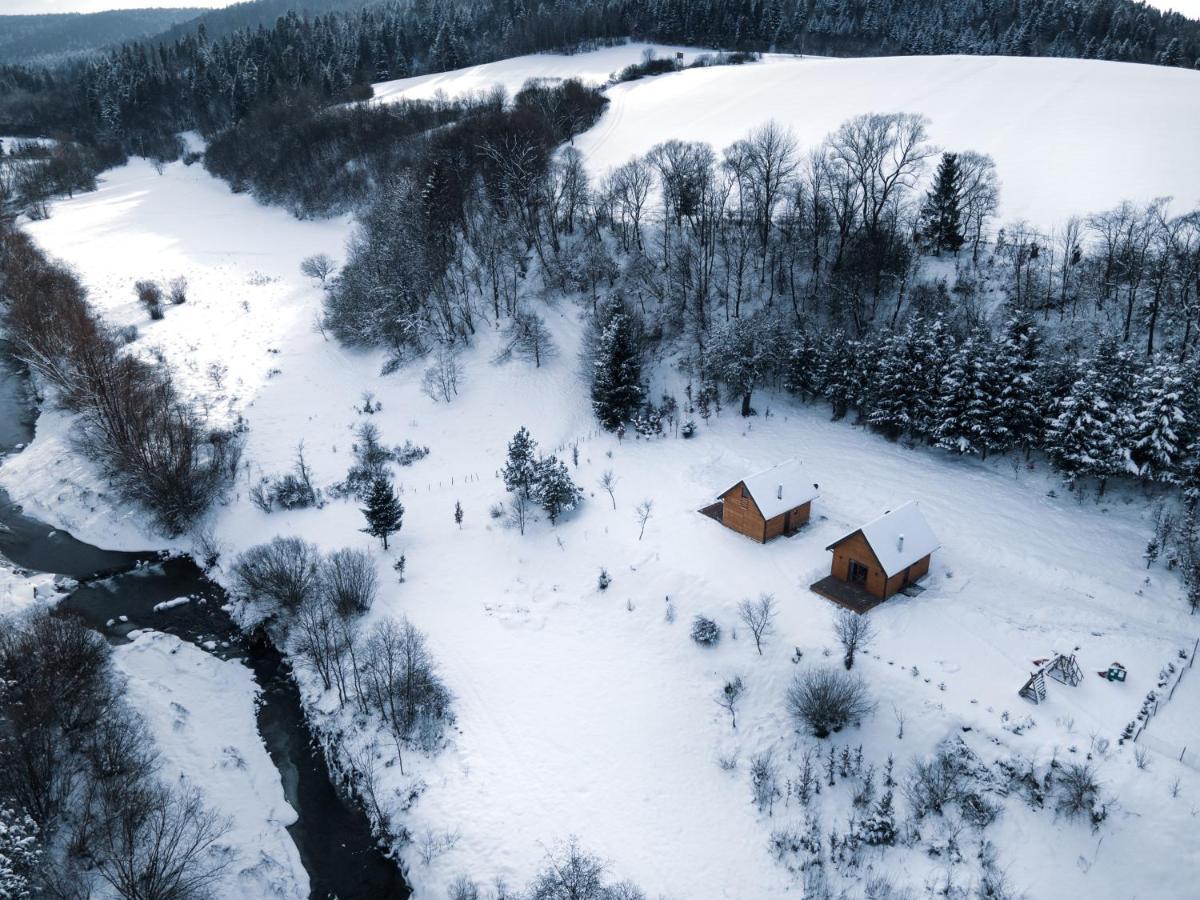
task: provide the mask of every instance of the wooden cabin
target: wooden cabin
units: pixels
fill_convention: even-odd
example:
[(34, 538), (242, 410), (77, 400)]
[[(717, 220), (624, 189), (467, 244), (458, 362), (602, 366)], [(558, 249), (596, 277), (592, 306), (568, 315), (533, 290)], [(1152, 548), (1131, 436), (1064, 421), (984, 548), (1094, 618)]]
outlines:
[(833, 553), (831, 577), (862, 590), (881, 601), (887, 599), (927, 574), (932, 553), (940, 547), (937, 540), (914, 500), (849, 533), (825, 548)]
[(809, 520), (812, 501), (818, 497), (817, 484), (811, 482), (798, 460), (792, 459), (739, 481), (718, 496), (720, 520), (725, 526), (757, 541), (764, 543), (780, 535), (793, 534)]

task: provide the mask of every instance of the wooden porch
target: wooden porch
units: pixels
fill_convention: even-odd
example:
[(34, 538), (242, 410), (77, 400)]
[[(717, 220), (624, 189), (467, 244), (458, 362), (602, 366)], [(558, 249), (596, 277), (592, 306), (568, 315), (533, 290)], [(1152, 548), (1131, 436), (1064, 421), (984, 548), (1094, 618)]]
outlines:
[(809, 586), (812, 591), (842, 607), (859, 614), (865, 613), (884, 602), (884, 601), (861, 588), (850, 584), (830, 575)]

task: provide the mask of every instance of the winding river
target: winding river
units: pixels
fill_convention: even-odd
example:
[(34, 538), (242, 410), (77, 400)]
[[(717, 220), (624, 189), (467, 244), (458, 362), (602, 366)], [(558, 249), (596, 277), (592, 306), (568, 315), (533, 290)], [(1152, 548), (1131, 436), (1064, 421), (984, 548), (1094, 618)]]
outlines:
[[(28, 516), (0, 489), (0, 555), (26, 569), (65, 575), (82, 582), (60, 605), (80, 613), (90, 625), (113, 641), (122, 641), (131, 629), (146, 627), (168, 632), (203, 647), (207, 643), (222, 658), (238, 658), (251, 667), (263, 691), (257, 726), (272, 759), (279, 770), (286, 798), (300, 816), (289, 830), (309, 875), (313, 898), (406, 898), (411, 894), (397, 865), (382, 854), (372, 837), (366, 815), (336, 789), (329, 770), (302, 713), (299, 694), (286, 661), (270, 643), (246, 638), (222, 609), (227, 599), (221, 587), (208, 580), (190, 558), (160, 558), (159, 554), (109, 551), (85, 544)], [(0, 454), (11, 452), (32, 439), (35, 416), (24, 376), (0, 347)], [(183, 595), (203, 600), (155, 613), (154, 605)]]

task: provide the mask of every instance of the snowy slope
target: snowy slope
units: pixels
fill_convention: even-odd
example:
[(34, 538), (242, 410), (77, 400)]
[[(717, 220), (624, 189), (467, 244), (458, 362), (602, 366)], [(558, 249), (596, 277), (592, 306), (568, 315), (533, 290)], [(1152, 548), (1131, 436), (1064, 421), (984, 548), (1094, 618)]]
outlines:
[(200, 789), (208, 806), (229, 820), (232, 827), (214, 851), (228, 856), (230, 862), (214, 892), (221, 897), (308, 898), (309, 884), (296, 847), (285, 827), (296, 821), (296, 813), (285, 800), (280, 775), (268, 755), (256, 728), (257, 686), (250, 670), (237, 661), (225, 661), (169, 634), (145, 631), (134, 634), (132, 642), (114, 647), (115, 667), (127, 677), (126, 697), (145, 719), (164, 761), (162, 776), (167, 783), (187, 783)]
[[(1056, 226), (1070, 216), (1104, 210), (1124, 200), (1146, 201), (1161, 196), (1175, 196), (1180, 209), (1200, 204), (1200, 166), (1195, 165), (1195, 148), (1200, 142), (1200, 71), (1085, 60), (961, 56), (830, 59), (770, 55), (756, 64), (690, 70), (613, 86), (607, 91), (611, 104), (598, 125), (575, 141), (593, 173), (598, 175), (665, 140), (704, 140), (720, 150), (772, 118), (792, 129), (802, 148), (813, 147), (849, 117), (867, 112), (914, 112), (929, 116), (931, 138), (945, 149), (982, 151), (994, 156), (1001, 181), (1001, 219), (1027, 219), (1040, 226)], [(512, 93), (528, 77), (548, 75), (602, 82), (604, 75), (640, 58), (642, 44), (571, 56), (538, 55), (377, 85), (381, 98), (430, 98), (438, 90), (450, 97), (465, 95), (501, 83)], [(659, 56), (668, 56), (676, 48), (659, 48)]]
[[(157, 348), (216, 409), (242, 411), (250, 423), (246, 476), (211, 524), (229, 553), (279, 534), (376, 550), (383, 588), (371, 617), (407, 615), (426, 632), (457, 703), (452, 748), (401, 778), (388, 740), (367, 735), (389, 789), (425, 784), (419, 801), (395, 820), (419, 838), (403, 852), (415, 888), (437, 900), (458, 872), (522, 883), (544, 860), (545, 848), (572, 834), (650, 892), (682, 898), (776, 897), (800, 891), (767, 850), (771, 829), (804, 818), (793, 804), (761, 816), (750, 802), (748, 756), (773, 745), (793, 778), (801, 746), (781, 703), (799, 648), (804, 662), (836, 662), (829, 605), (806, 587), (828, 571), (828, 542), (906, 500), (916, 499), (943, 544), (920, 599), (901, 598), (871, 613), (879, 638), (859, 664), (879, 706), (874, 717), (835, 744), (860, 744), (876, 766), (893, 753), (899, 769), (966, 725), (977, 749), (1024, 753), (1040, 760), (1088, 751), (1093, 734), (1112, 743), (1098, 759), (1105, 788), (1120, 799), (1101, 835), (1014, 804), (989, 833), (1018, 888), (1033, 896), (1130, 896), (1187, 897), (1200, 852), (1190, 835), (1200, 774), (1172, 758), (1180, 732), (1164, 712), (1163, 743), (1145, 772), (1114, 741), (1163, 666), (1196, 637), (1175, 576), (1140, 561), (1150, 521), (1143, 499), (1112, 492), (1103, 506), (1076, 503), (1047, 473), (905, 449), (782, 398), (758, 397), (761, 416), (747, 422), (726, 411), (693, 440), (623, 441), (597, 433), (577, 373), (578, 311), (567, 299), (544, 311), (561, 353), (541, 369), (490, 363), (498, 339), (484, 329), (466, 358), (460, 397), (451, 405), (435, 404), (419, 391), (420, 366), (381, 378), (382, 354), (347, 352), (311, 328), (321, 292), (295, 268), (307, 252), (338, 252), (345, 224), (300, 222), (230, 192), (198, 169), (173, 164), (160, 176), (138, 161), (107, 175), (99, 193), (54, 204), (52, 219), (30, 227), (41, 246), (76, 266), (101, 311), (115, 323), (139, 325), (138, 350)], [(373, 419), (387, 442), (428, 444), (430, 457), (396, 473), (407, 511), (396, 549), (385, 555), (362, 534), (358, 505), (338, 500), (321, 509), (265, 516), (245, 499), (252, 479), (285, 470), (300, 439), (321, 485), (344, 476), (363, 390), (384, 403)], [(0, 468), (0, 479), (16, 498), (52, 523), (72, 522), (89, 541), (147, 546), (162, 542), (90, 492), (104, 487), (70, 451), (64, 416), (43, 417), (32, 447)], [(539, 522), (523, 537), (488, 518), (486, 509), (504, 493), (496, 475), (509, 436), (524, 423), (547, 452), (580, 443), (579, 482), (590, 492), (585, 507), (555, 529)], [(810, 525), (794, 538), (758, 546), (695, 512), (744, 474), (798, 456), (822, 487)], [(1015, 695), (1035, 658), (1077, 646), (1087, 676), (1077, 689), (1052, 685), (1049, 704), (1033, 708)], [(192, 299), (153, 324), (132, 301), (131, 281), (147, 274), (169, 276), (187, 266)], [(738, 600), (772, 591), (782, 606), (777, 632), (760, 658), (735, 618)], [(917, 851), (869, 859), (918, 887), (941, 866)], [(749, 687), (735, 731), (711, 697), (736, 672)], [(720, 648), (701, 651), (686, 636), (697, 613), (713, 616), (726, 632)], [(425, 865), (418, 849), (421, 835), (458, 831), (454, 847)], [(1113, 686), (1090, 674), (1117, 658), (1130, 667), (1129, 683)], [(230, 366), (228, 385), (220, 390), (197, 371), (214, 359)], [(656, 509), (640, 542), (632, 506), (653, 497)], [(593, 486), (607, 467), (617, 474), (616, 508)], [(399, 552), (408, 558), (408, 581), (398, 585), (390, 564)], [(1016, 736), (1004, 724), (1028, 715), (1037, 726)], [(741, 761), (734, 772), (722, 772), (715, 759), (733, 754)], [(614, 576), (608, 592), (595, 589), (601, 565)], [(451, 517), (457, 499), (467, 512), (461, 532)], [(667, 596), (677, 612), (673, 624), (664, 620)], [(899, 740), (893, 706), (907, 717)]]
[(693, 48), (641, 43), (629, 43), (597, 50), (569, 55), (550, 53), (532, 54), (447, 72), (417, 76), (378, 83), (373, 86), (375, 98), (382, 102), (409, 100), (456, 99), (486, 92), (499, 85), (511, 97), (530, 79), (564, 80), (574, 78), (590, 84), (603, 84), (614, 74), (627, 66), (641, 61), (646, 50), (652, 50), (658, 58), (671, 58), (678, 52), (683, 53), (686, 63), (705, 51)]

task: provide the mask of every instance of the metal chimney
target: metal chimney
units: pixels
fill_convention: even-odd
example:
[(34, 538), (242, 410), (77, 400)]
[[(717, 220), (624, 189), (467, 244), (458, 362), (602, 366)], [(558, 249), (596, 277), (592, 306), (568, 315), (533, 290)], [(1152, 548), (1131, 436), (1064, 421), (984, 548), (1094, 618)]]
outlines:
[(897, 547), (898, 551), (902, 551), (904, 542), (904, 534), (899, 534), (897, 542)]
[(783, 485), (779, 484), (777, 488), (777, 499), (783, 499)]

